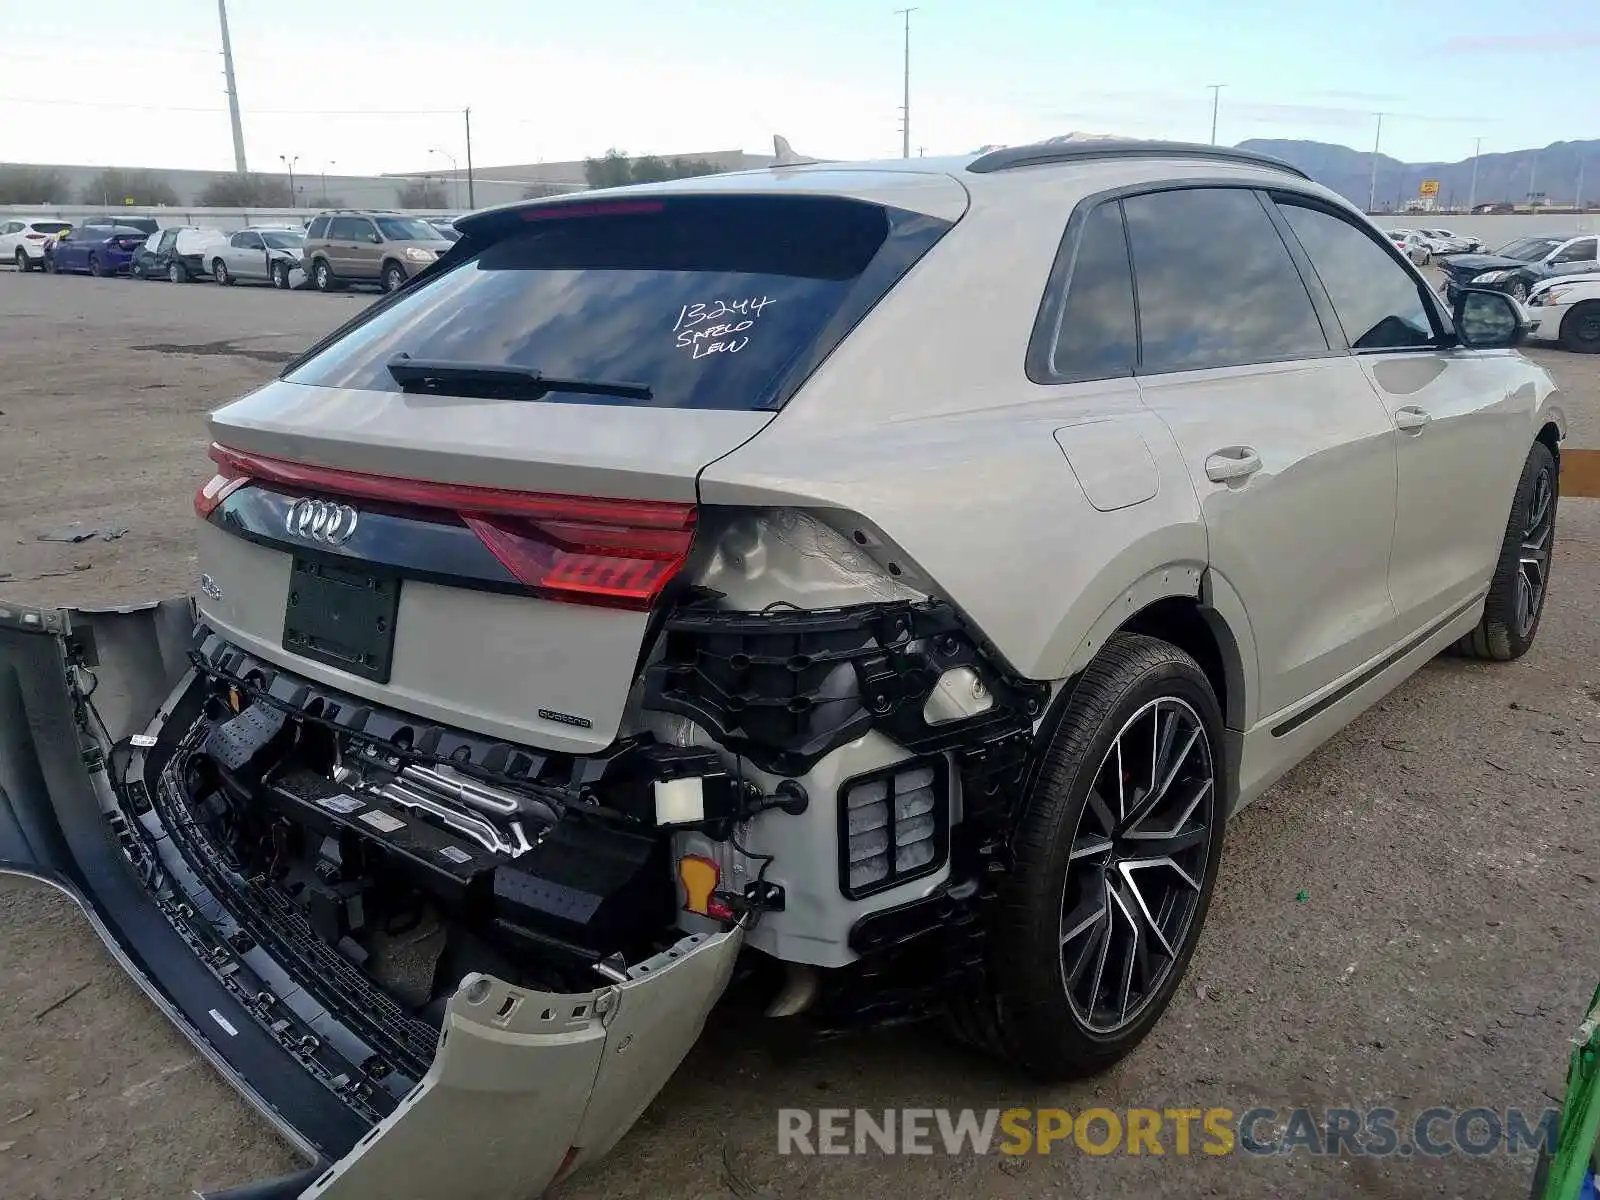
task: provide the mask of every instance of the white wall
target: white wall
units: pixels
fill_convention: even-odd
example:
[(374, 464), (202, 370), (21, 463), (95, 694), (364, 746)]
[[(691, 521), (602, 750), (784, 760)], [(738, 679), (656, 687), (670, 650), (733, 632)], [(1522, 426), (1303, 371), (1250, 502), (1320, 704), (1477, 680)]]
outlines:
[(1463, 216), (1423, 213), (1382, 215), (1372, 219), (1381, 228), (1444, 228), (1461, 235), (1476, 237), (1492, 248), (1502, 246), (1520, 237), (1570, 232), (1583, 233), (1595, 232), (1600, 226), (1600, 217), (1595, 214), (1582, 215), (1542, 214), (1511, 214)]

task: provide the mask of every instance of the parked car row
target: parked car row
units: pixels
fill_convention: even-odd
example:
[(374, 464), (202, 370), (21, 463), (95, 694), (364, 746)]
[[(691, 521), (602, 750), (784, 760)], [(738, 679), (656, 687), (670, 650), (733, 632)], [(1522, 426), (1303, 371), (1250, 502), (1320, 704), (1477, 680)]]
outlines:
[(1439, 228), (1416, 229), (1406, 228), (1393, 228), (1386, 231), (1394, 244), (1418, 266), (1428, 265), (1434, 258), (1452, 254), (1475, 253), (1483, 249), (1483, 243), (1478, 238)]
[(377, 284), (392, 292), (447, 251), (459, 235), (450, 217), (421, 218), (396, 211), (341, 209), (317, 213), (302, 226), (263, 224), (232, 232), (193, 226), (161, 227), (155, 219), (116, 215), (90, 218), (76, 225), (57, 220), (19, 218), (0, 225), (0, 251), (21, 270), (127, 276), (180, 283), (209, 278), (223, 285), (244, 282), (266, 283), (284, 290), (308, 285), (329, 292), (354, 284)]

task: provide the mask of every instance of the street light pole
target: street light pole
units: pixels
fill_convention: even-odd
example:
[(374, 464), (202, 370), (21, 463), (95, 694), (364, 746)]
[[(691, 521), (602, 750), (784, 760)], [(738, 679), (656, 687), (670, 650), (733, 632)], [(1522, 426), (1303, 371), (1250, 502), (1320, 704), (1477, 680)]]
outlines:
[(291, 158), (280, 154), (280, 160), (284, 162), (288, 171), (290, 199), (290, 208), (297, 208), (294, 173), (294, 168), (300, 156), (297, 155)]
[(1379, 147), (1381, 139), (1382, 120), (1385, 113), (1376, 113), (1377, 125), (1371, 162), (1369, 189), (1369, 202), (1367, 208), (1369, 214), (1375, 210), (1376, 187)]
[(1471, 185), (1469, 195), (1468, 213), (1470, 213), (1475, 209), (1476, 189), (1479, 161), (1483, 137), (1475, 138), (1475, 146), (1472, 164)]
[(1587, 154), (1580, 156), (1580, 160), (1574, 206), (1579, 213), (1583, 212), (1583, 195), (1584, 179)]
[(322, 190), (321, 203), (326, 207), (329, 203), (329, 196), (327, 184), (327, 171), (329, 167), (336, 165), (336, 160), (328, 160), (323, 163), (321, 174), (321, 180)]
[(452, 164), (452, 176), (451, 201), (452, 207), (459, 208), (459, 170), (456, 159), (452, 155), (440, 148), (436, 147), (430, 149), (430, 153), (436, 153), (446, 158)]
[(1220, 91), (1226, 85), (1222, 84), (1207, 85), (1213, 92), (1213, 106), (1211, 130), (1211, 144), (1215, 146), (1217, 139), (1218, 109), (1219, 105)]
[(914, 6), (894, 11), (904, 17), (904, 42), (902, 150), (902, 157), (909, 159), (910, 151), (910, 14), (917, 10)]

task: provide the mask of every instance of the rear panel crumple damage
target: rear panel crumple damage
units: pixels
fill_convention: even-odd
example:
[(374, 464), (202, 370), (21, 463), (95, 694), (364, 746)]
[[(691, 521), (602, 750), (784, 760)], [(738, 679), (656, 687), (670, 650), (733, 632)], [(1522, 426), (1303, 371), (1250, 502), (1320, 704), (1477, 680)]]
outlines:
[[(678, 1066), (728, 982), (745, 935), (740, 923), (670, 939), (657, 953), (582, 968), (585, 948), (570, 946), (571, 970), (552, 970), (553, 988), (472, 970), (454, 978), (433, 1014), (411, 1015), (363, 979), (320, 938), (362, 915), (284, 902), (294, 883), (268, 890), (260, 870), (207, 840), (219, 827), (178, 769), (197, 728), (215, 753), (241, 766), (233, 785), (248, 777), (249, 725), (230, 713), (217, 725), (191, 719), (215, 694), (204, 656), (208, 637), (187, 600), (93, 614), (0, 605), (0, 870), (46, 880), (77, 900), (117, 961), (198, 1049), (309, 1159), (306, 1173), (238, 1192), (255, 1196), (405, 1198), (525, 1196), (610, 1148), (628, 1129)], [(375, 796), (371, 812), (400, 812)], [(307, 786), (291, 772), (284, 787)]]

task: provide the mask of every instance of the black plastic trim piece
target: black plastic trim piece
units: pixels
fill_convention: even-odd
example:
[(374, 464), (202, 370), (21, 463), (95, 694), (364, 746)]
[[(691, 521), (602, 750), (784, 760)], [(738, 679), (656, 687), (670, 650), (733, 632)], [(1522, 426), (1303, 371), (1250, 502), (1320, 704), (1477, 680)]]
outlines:
[(1294, 731), (1355, 692), (1421, 646), (1474, 605), (1483, 602), (1483, 594), (1479, 593), (1430, 625), (1379, 661), (1343, 685), (1285, 721), (1273, 727), (1271, 732), (1274, 737), (1282, 737)]
[(1025, 167), (1121, 158), (1184, 158), (1243, 164), (1279, 170), (1302, 179), (1311, 179), (1308, 174), (1280, 159), (1268, 155), (1233, 148), (1172, 141), (1145, 141), (1113, 139), (1087, 142), (1038, 143), (999, 149), (980, 156), (967, 165), (966, 171), (983, 174)]
[[(972, 745), (1030, 724), (1048, 698), (1048, 686), (1008, 676), (979, 650), (952, 608), (940, 601), (901, 601), (816, 610), (778, 609), (740, 613), (688, 606), (665, 620), (662, 658), (646, 669), (644, 707), (685, 716), (707, 729), (720, 744), (771, 774), (803, 776), (826, 754), (876, 728), (916, 755)], [(995, 701), (987, 711), (930, 727), (922, 717), (925, 701), (942, 672), (961, 666), (975, 670)]]
[[(841, 894), (849, 900), (859, 900), (934, 874), (943, 868), (949, 859), (951, 790), (948, 763), (942, 754), (904, 760), (890, 766), (859, 774), (842, 781), (836, 794), (838, 846), (838, 881)], [(886, 781), (887, 831), (888, 872), (882, 880), (858, 888), (849, 885), (850, 849), (848, 794), (854, 788), (881, 779)], [(904, 872), (897, 872), (894, 861), (897, 849), (894, 781), (896, 777), (929, 766), (933, 771), (933, 854), (928, 863)]]

